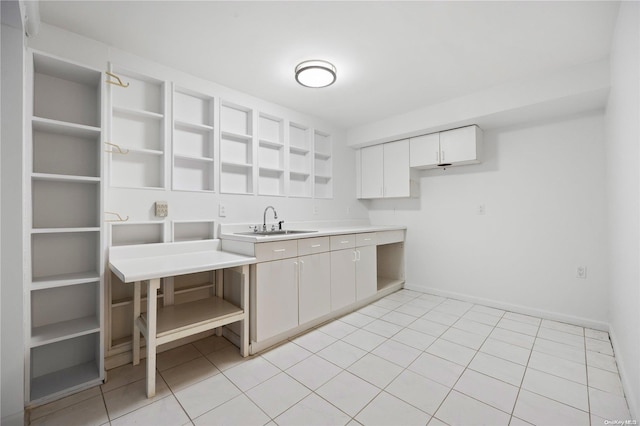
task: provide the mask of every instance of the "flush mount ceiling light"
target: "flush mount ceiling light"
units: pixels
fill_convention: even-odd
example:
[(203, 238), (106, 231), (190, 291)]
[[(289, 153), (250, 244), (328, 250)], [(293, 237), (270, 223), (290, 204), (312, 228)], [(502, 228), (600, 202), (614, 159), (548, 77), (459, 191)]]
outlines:
[(310, 60), (302, 62), (295, 67), (295, 77), (297, 82), (303, 86), (313, 88), (319, 88), (326, 87), (332, 84), (336, 81), (336, 67), (327, 61), (319, 60)]

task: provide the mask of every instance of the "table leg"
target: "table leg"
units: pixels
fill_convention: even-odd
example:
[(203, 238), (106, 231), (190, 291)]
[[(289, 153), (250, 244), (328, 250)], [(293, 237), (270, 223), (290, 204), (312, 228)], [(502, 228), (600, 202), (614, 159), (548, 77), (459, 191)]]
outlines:
[[(224, 269), (219, 269), (215, 271), (215, 296), (222, 298), (224, 298), (224, 287), (223, 283), (224, 279)], [(222, 327), (217, 327), (215, 332), (218, 337), (222, 336)]]
[(241, 322), (240, 351), (243, 357), (247, 357), (249, 354), (249, 286), (249, 265), (244, 265), (242, 268), (242, 273), (240, 293), (241, 306), (245, 314), (244, 318)]
[(160, 285), (160, 279), (153, 279), (148, 281), (147, 302), (147, 344), (146, 348), (147, 354), (147, 379), (146, 390), (148, 399), (155, 396), (156, 360), (156, 352), (157, 304), (157, 295)]
[(138, 365), (140, 361), (140, 330), (138, 326), (137, 321), (140, 316), (141, 285), (140, 281), (135, 281), (134, 284), (133, 309), (133, 337), (132, 341), (133, 353), (133, 365)]

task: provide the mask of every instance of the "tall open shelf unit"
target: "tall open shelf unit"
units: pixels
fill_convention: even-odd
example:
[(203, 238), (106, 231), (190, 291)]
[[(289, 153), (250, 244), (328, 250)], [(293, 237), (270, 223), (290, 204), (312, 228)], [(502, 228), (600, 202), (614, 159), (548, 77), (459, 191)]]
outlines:
[(29, 62), (26, 101), (30, 112), (27, 133), (27, 145), (26, 226), (27, 267), (25, 271), (25, 318), (26, 400), (32, 403), (49, 400), (102, 382), (104, 376), (102, 327), (103, 313), (102, 198), (102, 110), (103, 88), (101, 72), (36, 52), (31, 52), (32, 58)]

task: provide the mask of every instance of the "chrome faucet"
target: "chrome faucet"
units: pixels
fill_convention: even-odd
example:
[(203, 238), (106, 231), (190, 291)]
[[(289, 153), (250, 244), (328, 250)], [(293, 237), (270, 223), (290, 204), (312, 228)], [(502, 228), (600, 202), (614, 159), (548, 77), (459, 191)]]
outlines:
[(264, 211), (263, 218), (263, 231), (265, 231), (267, 230), (266, 225), (266, 215), (268, 210), (271, 209), (273, 210), (274, 215), (274, 219), (278, 220), (278, 216), (276, 211), (274, 207), (272, 206), (267, 206)]

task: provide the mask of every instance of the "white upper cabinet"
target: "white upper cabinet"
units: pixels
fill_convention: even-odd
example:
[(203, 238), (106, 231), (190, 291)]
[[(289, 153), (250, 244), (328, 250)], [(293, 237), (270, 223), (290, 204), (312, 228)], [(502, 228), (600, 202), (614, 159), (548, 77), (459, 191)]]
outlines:
[(411, 156), (411, 161), (410, 163), (412, 168), (426, 169), (432, 168), (479, 163), (482, 149), (482, 132), (478, 126), (473, 125), (447, 131), (411, 138), (410, 142)]
[(377, 145), (361, 149), (361, 198), (379, 198), (383, 197), (383, 166), (384, 162), (383, 157), (383, 145)]
[(410, 167), (428, 168), (435, 167), (440, 163), (440, 133), (434, 133), (413, 138), (410, 139)]
[(400, 141), (383, 144), (383, 150), (384, 164), (383, 168), (384, 179), (383, 196), (386, 198), (403, 197), (407, 197), (411, 196), (411, 184), (409, 163), (410, 161), (410, 150), (409, 139)]
[(409, 139), (363, 148), (360, 153), (360, 198), (366, 199), (371, 198), (384, 198), (407, 197), (411, 196), (411, 190)]

